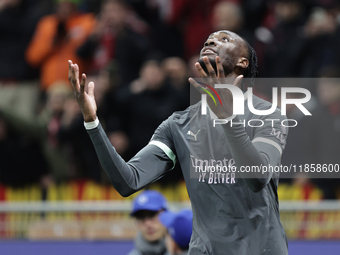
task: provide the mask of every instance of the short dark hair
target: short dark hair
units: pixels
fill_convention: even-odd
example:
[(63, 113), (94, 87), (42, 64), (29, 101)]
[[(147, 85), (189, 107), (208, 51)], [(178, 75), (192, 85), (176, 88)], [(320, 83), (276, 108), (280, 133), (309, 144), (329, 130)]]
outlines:
[(142, 210), (141, 210), (140, 210), (136, 212), (135, 212), (133, 216), (138, 220), (141, 221), (145, 220), (147, 218), (152, 218), (156, 216), (161, 210), (159, 211)]

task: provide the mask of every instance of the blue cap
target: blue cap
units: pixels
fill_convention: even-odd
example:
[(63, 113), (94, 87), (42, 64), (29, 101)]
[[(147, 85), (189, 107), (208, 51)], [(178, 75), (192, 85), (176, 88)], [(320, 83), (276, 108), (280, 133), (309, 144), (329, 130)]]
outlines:
[(133, 217), (136, 212), (143, 210), (154, 211), (166, 210), (168, 209), (167, 204), (167, 202), (165, 198), (162, 194), (157, 191), (151, 190), (146, 190), (137, 196), (133, 202), (133, 208), (131, 214)]
[(162, 212), (159, 216), (160, 221), (168, 230), (169, 235), (170, 235), (177, 244), (183, 249), (188, 249), (192, 233), (192, 226), (193, 214), (191, 210), (187, 209), (183, 209), (177, 213), (166, 211), (168, 212)]

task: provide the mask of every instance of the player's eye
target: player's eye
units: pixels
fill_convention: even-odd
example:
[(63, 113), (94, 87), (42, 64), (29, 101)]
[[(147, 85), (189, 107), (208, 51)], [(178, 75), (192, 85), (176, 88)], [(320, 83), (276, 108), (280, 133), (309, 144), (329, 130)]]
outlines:
[(223, 41), (228, 41), (229, 43), (229, 39), (227, 37), (223, 37), (222, 40)]

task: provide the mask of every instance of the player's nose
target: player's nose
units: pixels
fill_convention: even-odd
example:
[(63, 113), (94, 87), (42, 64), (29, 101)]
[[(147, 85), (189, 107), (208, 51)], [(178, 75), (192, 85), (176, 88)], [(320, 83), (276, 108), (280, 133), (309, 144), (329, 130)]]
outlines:
[(210, 46), (215, 46), (216, 45), (215, 40), (214, 38), (208, 38), (204, 44), (205, 47)]

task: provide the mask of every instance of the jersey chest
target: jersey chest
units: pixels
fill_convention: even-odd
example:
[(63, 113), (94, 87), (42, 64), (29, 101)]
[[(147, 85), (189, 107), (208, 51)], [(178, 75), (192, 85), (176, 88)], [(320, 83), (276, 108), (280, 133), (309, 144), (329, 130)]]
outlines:
[[(217, 186), (222, 185), (236, 185), (238, 176), (236, 169), (235, 161), (231, 153), (225, 133), (222, 126), (214, 126), (212, 120), (207, 118), (199, 118), (192, 117), (189, 121), (182, 123), (180, 128), (175, 129), (179, 131), (175, 134), (175, 145), (177, 157), (182, 169), (185, 179), (191, 182), (195, 182), (194, 187), (198, 184), (211, 185)], [(248, 131), (251, 137), (251, 130)]]

